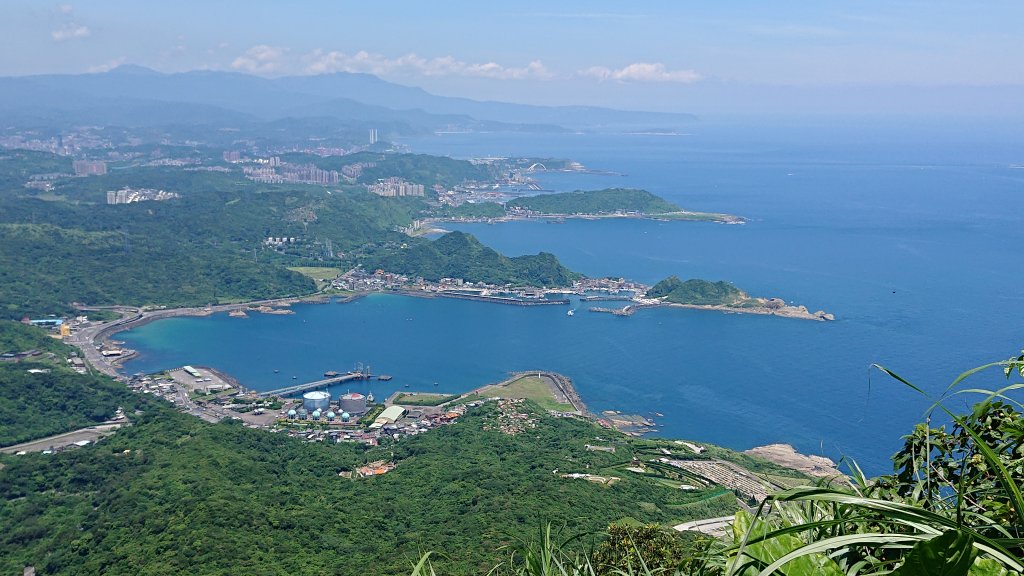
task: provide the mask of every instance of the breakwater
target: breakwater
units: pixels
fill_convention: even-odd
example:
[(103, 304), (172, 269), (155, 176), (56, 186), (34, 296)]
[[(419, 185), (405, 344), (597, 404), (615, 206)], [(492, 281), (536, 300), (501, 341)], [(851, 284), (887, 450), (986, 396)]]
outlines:
[(435, 295), (439, 297), (505, 304), (509, 305), (524, 306), (561, 305), (570, 305), (570, 300), (566, 298), (554, 299), (525, 299), (485, 295), (463, 293), (451, 292), (436, 292)]

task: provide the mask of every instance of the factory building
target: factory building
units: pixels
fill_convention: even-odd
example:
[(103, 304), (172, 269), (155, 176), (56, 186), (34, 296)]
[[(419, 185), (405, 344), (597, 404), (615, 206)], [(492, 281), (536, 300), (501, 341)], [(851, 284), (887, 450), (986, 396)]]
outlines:
[(369, 428), (374, 429), (378, 429), (389, 424), (393, 424), (404, 416), (407, 412), (403, 407), (393, 405), (385, 409)]

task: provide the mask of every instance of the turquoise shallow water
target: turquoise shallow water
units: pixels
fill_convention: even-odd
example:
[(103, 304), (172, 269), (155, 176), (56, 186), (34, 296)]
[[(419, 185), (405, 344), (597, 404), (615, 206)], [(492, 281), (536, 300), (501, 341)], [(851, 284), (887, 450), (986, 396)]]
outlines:
[[(219, 367), (255, 388), (277, 387), (363, 362), (396, 378), (389, 384), (374, 382), (370, 388), (378, 397), (402, 387), (458, 392), (501, 378), (510, 370), (549, 369), (570, 375), (591, 408), (662, 414), (661, 433), (742, 448), (772, 442), (790, 442), (802, 450), (855, 457), (870, 473), (886, 471), (886, 459), (927, 406), (926, 401), (867, 367), (876, 361), (937, 392), (962, 369), (1011, 355), (1023, 345), (1022, 314), (1024, 273), (1017, 263), (1024, 236), (1019, 207), (1024, 190), (1024, 171), (1009, 166), (1024, 159), (1020, 136), (999, 131), (966, 137), (942, 130), (911, 133), (859, 126), (844, 134), (812, 127), (798, 130), (711, 126), (684, 137), (591, 136), (461, 135), (409, 141), (416, 151), (462, 156), (504, 154), (572, 157), (592, 167), (626, 173), (621, 177), (556, 174), (542, 176), (545, 186), (563, 190), (623, 185), (645, 187), (688, 208), (732, 212), (752, 218), (746, 226), (640, 221), (613, 221), (459, 226), (508, 255), (552, 250), (569, 266), (590, 275), (620, 275), (651, 282), (669, 274), (731, 281), (754, 294), (776, 296), (836, 313), (838, 321), (827, 323), (683, 310), (646, 310), (626, 319), (586, 312), (583, 304), (572, 318), (560, 307), (524, 308), (452, 300), (373, 296), (348, 304), (297, 306), (294, 316), (181, 318), (156, 322), (123, 335), (142, 355), (127, 364), (127, 371), (150, 371), (188, 363)], [(994, 373), (977, 385), (997, 386), (1005, 382)]]

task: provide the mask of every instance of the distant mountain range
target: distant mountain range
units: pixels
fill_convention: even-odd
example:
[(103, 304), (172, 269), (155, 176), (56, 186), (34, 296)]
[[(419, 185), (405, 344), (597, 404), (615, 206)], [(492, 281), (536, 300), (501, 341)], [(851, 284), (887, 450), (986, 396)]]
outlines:
[(398, 85), (368, 74), (341, 73), (313, 76), (296, 76), (271, 79), (231, 72), (205, 71), (165, 74), (141, 66), (125, 65), (103, 73), (71, 75), (43, 75), (0, 78), (0, 120), (8, 125), (59, 124), (71, 122), (129, 126), (154, 126), (166, 124), (206, 124), (263, 123), (289, 118), (324, 118), (357, 123), (374, 122), (406, 126), (415, 131), (436, 130), (451, 126), (469, 129), (535, 131), (644, 129), (669, 129), (693, 123), (695, 117), (688, 114), (628, 111), (594, 107), (550, 107), (475, 100), (433, 95), (419, 88)]

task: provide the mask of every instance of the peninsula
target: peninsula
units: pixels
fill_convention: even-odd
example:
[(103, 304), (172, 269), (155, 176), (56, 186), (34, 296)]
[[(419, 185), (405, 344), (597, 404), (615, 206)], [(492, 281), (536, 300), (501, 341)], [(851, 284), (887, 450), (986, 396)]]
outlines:
[(771, 315), (794, 318), (822, 321), (831, 321), (835, 319), (834, 315), (820, 310), (812, 313), (804, 305), (790, 305), (780, 298), (751, 297), (747, 293), (724, 281), (712, 282), (700, 279), (681, 280), (676, 276), (670, 276), (649, 289), (639, 303), (645, 305), (659, 305), (740, 313)]
[(747, 220), (737, 215), (686, 210), (646, 190), (625, 188), (609, 188), (598, 190), (542, 194), (513, 198), (502, 203), (494, 202), (468, 202), (456, 205), (443, 205), (431, 211), (429, 217), (415, 220), (404, 232), (412, 236), (447, 232), (443, 228), (443, 223), (458, 222), (478, 222), (495, 223), (524, 220), (563, 221), (567, 219), (595, 219), (620, 218), (709, 222), (729, 224), (743, 224)]

